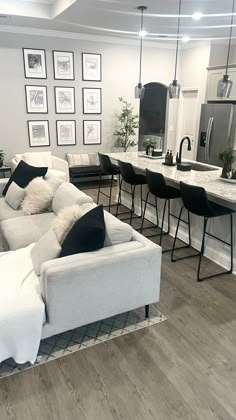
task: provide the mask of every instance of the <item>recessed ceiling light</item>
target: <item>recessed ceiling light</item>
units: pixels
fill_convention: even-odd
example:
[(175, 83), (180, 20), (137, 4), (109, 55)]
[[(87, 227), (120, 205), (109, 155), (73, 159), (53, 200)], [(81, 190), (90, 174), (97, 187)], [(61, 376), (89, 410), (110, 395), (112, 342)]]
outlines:
[(182, 38), (182, 42), (186, 43), (190, 41), (190, 37), (188, 36), (183, 36)]
[(139, 36), (142, 37), (146, 36), (147, 34), (148, 33), (144, 30), (140, 31), (139, 32)]
[(193, 12), (192, 19), (198, 21), (196, 20), (200, 20), (203, 16), (204, 15), (200, 12), (198, 11), (194, 13)]

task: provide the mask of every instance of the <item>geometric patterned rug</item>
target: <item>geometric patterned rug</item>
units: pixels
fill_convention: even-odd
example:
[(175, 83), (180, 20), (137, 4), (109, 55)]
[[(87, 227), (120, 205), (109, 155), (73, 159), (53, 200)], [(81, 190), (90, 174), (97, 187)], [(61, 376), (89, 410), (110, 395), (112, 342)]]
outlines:
[(166, 320), (165, 316), (161, 314), (155, 306), (151, 304), (150, 309), (150, 316), (147, 320), (145, 317), (145, 312), (144, 308), (141, 308), (131, 311), (100, 321), (65, 332), (43, 340), (41, 342), (37, 359), (34, 365), (28, 363), (21, 365), (15, 363), (13, 359), (8, 359), (0, 364), (0, 379), (10, 375), (18, 373), (44, 363), (49, 362), (55, 359), (98, 344), (152, 325), (160, 323)]

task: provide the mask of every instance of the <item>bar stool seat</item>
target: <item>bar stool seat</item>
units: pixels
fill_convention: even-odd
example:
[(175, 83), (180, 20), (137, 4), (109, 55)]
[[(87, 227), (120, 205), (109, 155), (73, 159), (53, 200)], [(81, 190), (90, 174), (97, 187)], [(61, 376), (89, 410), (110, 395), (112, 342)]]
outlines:
[[(159, 244), (162, 245), (162, 239), (163, 235), (169, 234), (170, 228), (170, 216), (176, 217), (175, 215), (171, 214), (170, 209), (170, 200), (180, 198), (181, 194), (180, 190), (171, 186), (167, 185), (164, 176), (160, 173), (154, 172), (147, 169), (146, 171), (148, 190), (146, 197), (141, 228), (141, 232), (142, 234), (146, 210), (148, 204), (156, 208), (156, 216), (157, 220), (156, 227), (159, 228), (158, 208), (157, 203), (157, 199), (161, 199), (165, 200), (164, 205), (161, 225), (160, 229), (160, 233), (151, 235), (148, 237), (160, 236)], [(166, 211), (166, 206), (168, 202), (168, 220), (167, 231), (164, 231), (164, 223)], [(152, 194), (155, 198), (155, 205), (149, 202), (148, 203), (149, 194)], [(172, 251), (172, 247), (171, 249), (166, 249), (162, 252), (167, 252)]]
[[(200, 281), (225, 274), (232, 273), (233, 269), (233, 219), (232, 215), (236, 212), (233, 209), (220, 205), (209, 200), (208, 199), (205, 189), (201, 187), (187, 184), (180, 182), (181, 196), (184, 204), (180, 211), (171, 256), (171, 261), (174, 262), (188, 258), (199, 256), (199, 259), (197, 275), (197, 281)], [(188, 212), (203, 217), (204, 221), (203, 226), (203, 232), (201, 250), (196, 254), (178, 258), (174, 258), (175, 245), (177, 237), (182, 214), (184, 208), (186, 208)], [(207, 235), (229, 246), (231, 253), (231, 262), (229, 270), (203, 277), (200, 276), (202, 258), (204, 254), (205, 246), (205, 236)], [(230, 216), (230, 243), (214, 235), (207, 231), (207, 224), (209, 219), (228, 215)], [(189, 239), (191, 242), (190, 233), (190, 219), (189, 222)]]
[[(101, 170), (99, 180), (98, 194), (97, 197), (97, 204), (99, 203), (100, 195), (101, 194), (109, 198), (109, 202), (108, 206), (104, 206), (104, 207), (108, 207), (110, 213), (110, 211), (112, 206), (116, 206), (116, 204), (111, 204), (112, 192), (114, 176), (118, 176), (118, 185), (120, 190), (120, 174), (121, 172), (119, 166), (111, 163), (110, 156), (99, 153), (98, 154)], [(110, 188), (109, 195), (101, 191), (101, 183), (102, 175), (105, 175), (103, 174), (111, 176), (110, 183)]]
[[(128, 162), (119, 161), (119, 165), (121, 172), (122, 179), (120, 183), (120, 189), (118, 197), (116, 216), (118, 216), (118, 212), (119, 206), (120, 205), (122, 204), (121, 201), (122, 183), (125, 182), (130, 185), (131, 189), (131, 197), (132, 203), (131, 201), (130, 220), (130, 226), (132, 223), (133, 216), (135, 209), (134, 205), (135, 191), (137, 186), (140, 186), (140, 190), (141, 210), (141, 216), (135, 216), (135, 218), (140, 217), (142, 217), (142, 204), (143, 200), (142, 193), (142, 186), (146, 184), (147, 183), (146, 176), (141, 174), (136, 173), (132, 164)], [(119, 214), (120, 215), (130, 213), (128, 212), (124, 212)], [(126, 193), (130, 193), (127, 190)], [(125, 220), (127, 219), (122, 219)]]

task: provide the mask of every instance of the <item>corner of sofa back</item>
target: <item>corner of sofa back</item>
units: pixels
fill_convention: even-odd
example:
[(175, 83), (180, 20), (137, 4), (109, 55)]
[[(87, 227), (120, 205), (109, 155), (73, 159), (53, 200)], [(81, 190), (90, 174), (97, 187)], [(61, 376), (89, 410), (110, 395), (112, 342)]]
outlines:
[(66, 159), (70, 168), (77, 166), (94, 166), (99, 165), (98, 154), (99, 153), (66, 153)]

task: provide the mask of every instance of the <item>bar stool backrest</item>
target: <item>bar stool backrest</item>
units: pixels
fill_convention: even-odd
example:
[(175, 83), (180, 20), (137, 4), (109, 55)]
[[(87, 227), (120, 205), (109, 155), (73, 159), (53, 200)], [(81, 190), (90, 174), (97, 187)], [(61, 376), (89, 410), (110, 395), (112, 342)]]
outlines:
[(168, 197), (168, 192), (167, 187), (164, 176), (160, 173), (154, 172), (147, 169), (146, 170), (147, 182), (149, 190), (153, 195), (159, 198), (167, 199)]
[(194, 214), (205, 217), (210, 217), (214, 215), (214, 212), (210, 205), (205, 189), (202, 187), (197, 186), (189, 185), (183, 182), (180, 182), (181, 195), (184, 205), (188, 211), (192, 212)]
[(136, 174), (132, 164), (127, 162), (119, 161), (119, 165), (121, 172), (122, 177), (124, 181), (131, 185), (135, 184)]
[(111, 175), (113, 174), (113, 169), (111, 161), (109, 156), (104, 154), (98, 153), (99, 160), (102, 171), (106, 174)]

